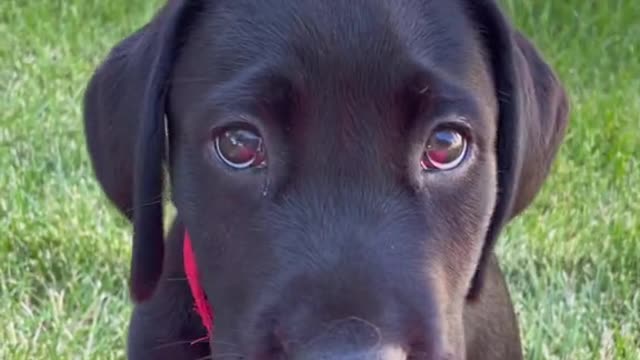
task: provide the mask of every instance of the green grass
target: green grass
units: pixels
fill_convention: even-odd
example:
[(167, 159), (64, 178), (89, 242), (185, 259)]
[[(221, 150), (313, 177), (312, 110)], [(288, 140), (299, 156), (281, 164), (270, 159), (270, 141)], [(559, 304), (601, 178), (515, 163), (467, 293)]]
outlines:
[[(125, 328), (130, 310), (126, 289), (130, 228), (108, 205), (93, 178), (84, 147), (81, 123), (81, 95), (89, 75), (111, 45), (148, 19), (159, 1), (95, 0), (5, 0), (0, 2), (0, 325), (0, 359), (78, 358), (85, 359), (123, 358)], [(537, 43), (569, 88), (573, 108), (569, 132), (550, 177), (534, 206), (510, 226), (499, 247), (519, 314), (528, 359), (640, 359), (640, 138), (640, 2), (629, 0), (578, 0), (556, 1), (504, 0), (516, 23)]]

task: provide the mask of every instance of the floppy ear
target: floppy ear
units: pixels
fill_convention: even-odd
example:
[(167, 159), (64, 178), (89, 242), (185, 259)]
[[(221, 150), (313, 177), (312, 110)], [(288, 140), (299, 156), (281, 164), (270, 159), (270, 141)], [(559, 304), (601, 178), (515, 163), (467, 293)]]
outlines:
[(86, 90), (84, 102), (84, 118), (87, 146), (95, 174), (106, 195), (125, 216), (133, 221), (133, 241), (131, 267), (130, 291), (134, 301), (143, 301), (151, 296), (161, 274), (164, 253), (163, 214), (162, 194), (163, 190), (162, 166), (165, 149), (165, 130), (164, 126), (165, 102), (169, 77), (186, 22), (197, 10), (194, 1), (181, 0), (168, 2), (148, 24), (115, 46), (93, 75)]
[(475, 298), (481, 289), (485, 268), (499, 233), (506, 223), (521, 212), (533, 201), (548, 173), (564, 136), (568, 117), (568, 101), (564, 88), (551, 68), (543, 59), (532, 43), (512, 27), (493, 0), (476, 0), (468, 2), (469, 9), (487, 51), (495, 85), (499, 108), (496, 147), (498, 166), (498, 197), (478, 267), (469, 292), (469, 298)]

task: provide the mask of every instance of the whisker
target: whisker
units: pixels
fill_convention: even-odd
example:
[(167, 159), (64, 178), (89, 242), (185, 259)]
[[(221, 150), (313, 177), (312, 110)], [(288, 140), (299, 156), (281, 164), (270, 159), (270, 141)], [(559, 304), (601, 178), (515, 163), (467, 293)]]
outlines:
[(204, 342), (209, 340), (209, 337), (207, 336), (203, 336), (203, 337), (195, 339), (190, 342), (190, 345), (193, 345)]
[[(141, 207), (147, 207), (155, 205), (164, 203), (164, 202), (168, 201), (168, 197), (163, 195), (161, 195), (155, 199), (141, 204)], [(127, 210), (127, 212), (129, 212), (134, 213), (132, 212), (136, 209), (133, 207), (129, 207)]]
[(164, 349), (164, 348), (181, 345), (189, 344), (192, 342), (189, 340), (179, 340), (181, 341), (176, 341), (158, 345), (153, 347), (154, 350)]
[(167, 200), (163, 198), (161, 198), (157, 200), (154, 200), (147, 202), (141, 204), (143, 208), (144, 207), (150, 206), (154, 205), (161, 204)]

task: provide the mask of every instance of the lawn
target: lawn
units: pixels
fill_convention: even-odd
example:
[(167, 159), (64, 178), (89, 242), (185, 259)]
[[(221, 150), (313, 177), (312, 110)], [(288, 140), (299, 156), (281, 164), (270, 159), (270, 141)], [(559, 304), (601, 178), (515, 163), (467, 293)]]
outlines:
[[(0, 359), (35, 359), (48, 358), (93, 359), (124, 358), (124, 337), (130, 306), (126, 291), (130, 229), (108, 204), (94, 181), (84, 146), (81, 122), (81, 96), (91, 71), (114, 43), (147, 20), (160, 1), (109, 0), (2, 0), (0, 4), (0, 320)], [(635, 0), (504, 0), (517, 25), (538, 44), (569, 89), (573, 108), (568, 135), (549, 179), (533, 207), (509, 227), (498, 246), (519, 314), (528, 359), (640, 359), (640, 126), (640, 2)]]

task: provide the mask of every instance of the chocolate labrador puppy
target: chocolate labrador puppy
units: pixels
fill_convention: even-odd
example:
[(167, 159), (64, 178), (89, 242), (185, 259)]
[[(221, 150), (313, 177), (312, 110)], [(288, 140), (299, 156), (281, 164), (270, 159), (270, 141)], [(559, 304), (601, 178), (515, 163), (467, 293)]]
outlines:
[[(547, 175), (565, 132), (569, 105), (561, 83), (531, 42), (512, 26), (493, 0), (170, 0), (148, 24), (116, 45), (89, 82), (85, 100), (86, 138), (95, 173), (107, 196), (134, 224), (130, 293), (136, 303), (129, 329), (128, 354), (131, 359), (520, 359), (522, 355), (517, 322), (503, 275), (494, 256), (494, 245), (502, 227), (531, 203)], [(194, 298), (185, 277), (183, 243), (187, 229), (199, 273), (199, 282), (214, 313), (215, 326), (210, 337), (194, 307)], [(167, 236), (163, 230), (163, 196), (168, 193), (178, 213)]]

